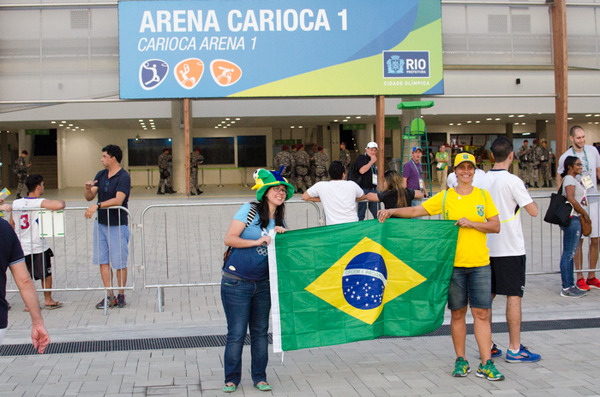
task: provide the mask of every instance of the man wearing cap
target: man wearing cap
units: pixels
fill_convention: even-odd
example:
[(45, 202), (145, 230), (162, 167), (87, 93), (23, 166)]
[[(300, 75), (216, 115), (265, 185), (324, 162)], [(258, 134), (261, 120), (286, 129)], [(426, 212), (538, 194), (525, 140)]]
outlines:
[(553, 154), (552, 153), (551, 148), (548, 148), (546, 139), (542, 138), (540, 141), (541, 145), (540, 150), (540, 168), (541, 174), (543, 181), (542, 187), (552, 187), (551, 176), (551, 163)]
[(423, 153), (422, 148), (418, 146), (413, 147), (411, 155), (412, 157), (408, 162), (404, 164), (402, 174), (403, 175), (404, 187), (423, 192), (425, 197), (427, 197), (427, 192), (425, 189), (425, 185), (424, 181), (423, 170), (421, 160)]
[(356, 200), (363, 200), (365, 196), (362, 189), (353, 181), (345, 180), (346, 169), (341, 161), (333, 161), (329, 168), (330, 181), (321, 181), (312, 186), (303, 194), (302, 199), (306, 201), (321, 202), (325, 213), (326, 223), (328, 225), (359, 221), (356, 210)]
[(531, 149), (528, 145), (528, 141), (527, 139), (523, 141), (523, 146), (519, 149), (517, 153), (517, 157), (519, 161), (519, 176), (523, 181), (527, 187), (531, 187), (529, 178), (530, 174), (529, 170), (531, 162)]
[[(378, 150), (378, 146), (376, 142), (369, 142), (366, 147), (365, 154), (358, 156), (355, 167), (360, 175), (358, 179), (357, 184), (362, 188), (365, 195), (370, 192), (377, 193), (377, 167), (375, 164), (377, 160), (376, 155)], [(358, 220), (363, 221), (365, 218), (367, 205), (369, 206), (369, 210), (373, 216), (373, 218), (377, 218), (378, 204), (377, 202), (363, 202), (358, 202)]]

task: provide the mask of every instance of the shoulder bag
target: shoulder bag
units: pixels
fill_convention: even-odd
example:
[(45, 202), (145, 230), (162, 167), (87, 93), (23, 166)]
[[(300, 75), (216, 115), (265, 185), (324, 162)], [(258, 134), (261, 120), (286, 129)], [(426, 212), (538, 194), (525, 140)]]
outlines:
[[(247, 220), (245, 226), (246, 229), (254, 220), (257, 215), (257, 205), (251, 203), (251, 207), (247, 216)], [(223, 255), (223, 268), (224, 268), (227, 261), (227, 260), (231, 254), (234, 249), (233, 247), (228, 246), (226, 250)]]
[(573, 210), (572, 205), (568, 201), (562, 194), (562, 183), (557, 193), (552, 193), (549, 206), (544, 217), (544, 221), (549, 223), (554, 224), (565, 227), (569, 226), (571, 219), (571, 214)]

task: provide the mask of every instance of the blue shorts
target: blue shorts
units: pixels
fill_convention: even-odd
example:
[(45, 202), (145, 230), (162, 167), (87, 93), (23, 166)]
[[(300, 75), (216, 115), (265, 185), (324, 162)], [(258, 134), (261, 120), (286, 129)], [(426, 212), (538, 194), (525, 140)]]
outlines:
[(458, 310), (470, 304), (471, 307), (485, 309), (490, 309), (492, 304), (491, 297), (491, 269), (489, 265), (479, 267), (454, 267), (448, 291), (448, 308), (451, 310)]
[(110, 226), (99, 224), (96, 220), (94, 224), (93, 243), (93, 264), (110, 264), (112, 268), (116, 270), (127, 268), (128, 250), (128, 243), (130, 235), (128, 225)]

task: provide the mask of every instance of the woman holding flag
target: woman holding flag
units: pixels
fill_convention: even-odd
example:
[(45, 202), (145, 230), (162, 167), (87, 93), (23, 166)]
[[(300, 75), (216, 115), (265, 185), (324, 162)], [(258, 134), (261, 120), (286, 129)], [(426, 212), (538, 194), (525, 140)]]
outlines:
[(451, 311), (451, 333), (455, 351), (457, 356), (452, 376), (459, 377), (467, 376), (471, 369), (465, 356), (467, 304), (471, 306), (471, 310), (474, 320), (474, 333), (479, 349), (481, 361), (476, 374), (479, 377), (484, 377), (491, 381), (503, 380), (504, 376), (496, 368), (491, 356), (491, 348), (492, 344), (490, 319), (491, 311), (491, 273), (486, 233), (498, 233), (500, 229), (498, 212), (489, 193), (483, 189), (473, 187), (472, 183), (476, 166), (475, 157), (469, 153), (459, 153), (455, 159), (454, 165), (458, 181), (458, 186), (442, 191), (421, 205), (413, 207), (379, 210), (378, 217), (381, 223), (391, 216), (409, 218), (431, 215), (443, 214), (444, 219), (455, 220), (459, 230), (453, 270), (448, 291), (448, 306)]
[(235, 215), (226, 233), (224, 241), (225, 245), (232, 248), (225, 260), (222, 272), (221, 296), (228, 327), (224, 357), (225, 384), (222, 391), (229, 393), (235, 391), (241, 379), (242, 353), (246, 332), (249, 327), (251, 343), (251, 375), (255, 387), (261, 391), (270, 391), (271, 387), (266, 380), (266, 368), (268, 360), (268, 336), (269, 314), (271, 306), (267, 247), (275, 233), (285, 233), (284, 212), (285, 208), (284, 202), (293, 196), (294, 188), (279, 172), (260, 169), (254, 173), (257, 202), (244, 204)]

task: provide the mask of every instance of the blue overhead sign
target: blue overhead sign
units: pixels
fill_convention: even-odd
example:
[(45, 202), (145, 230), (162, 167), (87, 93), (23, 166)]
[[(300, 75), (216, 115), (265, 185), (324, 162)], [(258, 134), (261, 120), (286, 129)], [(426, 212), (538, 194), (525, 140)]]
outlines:
[(441, 0), (298, 0), (292, 1), (270, 0), (219, 1), (213, 0), (192, 0), (188, 1), (119, 1), (120, 96), (126, 99), (309, 96), (400, 95), (443, 94), (443, 73), (441, 35)]

